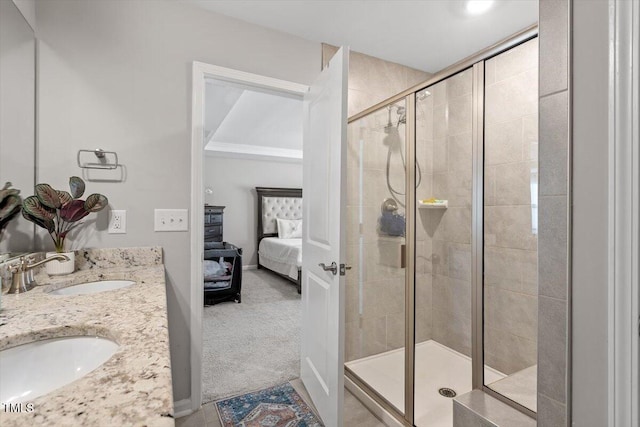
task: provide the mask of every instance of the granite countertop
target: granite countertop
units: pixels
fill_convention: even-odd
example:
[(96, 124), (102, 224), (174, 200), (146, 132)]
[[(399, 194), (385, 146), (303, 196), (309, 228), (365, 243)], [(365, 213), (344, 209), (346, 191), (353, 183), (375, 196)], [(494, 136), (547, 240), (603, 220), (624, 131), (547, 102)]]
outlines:
[[(39, 286), (28, 292), (17, 295), (2, 295), (0, 314), (0, 350), (43, 339), (67, 336), (98, 336), (114, 340), (120, 346), (115, 354), (105, 363), (79, 380), (32, 400), (33, 412), (11, 413), (0, 405), (0, 423), (3, 427), (23, 425), (41, 425), (70, 426), (74, 425), (155, 426), (174, 426), (172, 385), (169, 346), (165, 277), (161, 248), (130, 248), (110, 250), (105, 249), (76, 252), (76, 272), (70, 275), (50, 277), (42, 271), (35, 276)], [(136, 281), (131, 287), (89, 295), (63, 296), (48, 295), (48, 291), (80, 283), (111, 279)]]

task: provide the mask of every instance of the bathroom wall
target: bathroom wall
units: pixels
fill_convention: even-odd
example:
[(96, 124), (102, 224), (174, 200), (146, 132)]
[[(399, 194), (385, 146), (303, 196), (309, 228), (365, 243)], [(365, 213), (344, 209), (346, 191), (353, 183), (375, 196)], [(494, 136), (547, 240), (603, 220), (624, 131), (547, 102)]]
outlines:
[[(243, 248), (243, 266), (255, 266), (257, 262), (257, 249), (256, 245), (257, 233), (257, 196), (255, 192), (255, 187), (275, 187), (302, 188), (302, 163), (262, 159), (230, 158), (217, 153), (205, 156), (204, 173), (204, 182), (213, 188), (212, 204), (226, 206), (224, 213), (224, 240)], [(206, 199), (210, 198), (205, 194)]]
[(416, 342), (432, 339), (469, 356), (471, 352), (471, 223), (472, 175), (472, 70), (465, 70), (428, 88), (417, 96), (416, 153), (422, 172), (422, 182), (416, 191), (416, 200), (435, 198), (448, 200), (448, 209), (416, 209)]
[[(428, 79), (432, 74), (357, 52), (352, 50), (349, 55), (348, 96), (348, 116), (350, 117)], [(337, 47), (322, 43), (322, 63), (324, 67), (339, 48)]]
[[(611, 165), (612, 123), (609, 109), (613, 103), (604, 101), (611, 98), (610, 73), (618, 72), (610, 69), (609, 63), (614, 53), (620, 70), (625, 69), (624, 55), (612, 52), (610, 20), (613, 2), (572, 2), (572, 64), (578, 72), (572, 76), (572, 113), (573, 143), (572, 232), (571, 252), (572, 272), (571, 307), (571, 342), (573, 349), (567, 362), (571, 362), (571, 376), (566, 384), (572, 392), (566, 403), (572, 407), (570, 411), (573, 425), (611, 425), (609, 415), (615, 413), (615, 424), (632, 426), (631, 411), (625, 411), (633, 401), (634, 393), (612, 393), (611, 384), (624, 388), (629, 384), (619, 380), (625, 373), (625, 368), (618, 370), (619, 353), (611, 360), (610, 343), (625, 341), (631, 348), (632, 340), (626, 341), (623, 332), (610, 330), (612, 282), (610, 277), (618, 275), (618, 279), (638, 288), (638, 283), (619, 274), (621, 263), (611, 272), (611, 236), (615, 231), (611, 226)], [(564, 417), (564, 408), (546, 396), (545, 419), (555, 420), (549, 416)], [(636, 62), (640, 51), (640, 39), (636, 38), (635, 47), (619, 44), (620, 48), (635, 52)], [(562, 131), (567, 124), (559, 121), (557, 142), (564, 142), (568, 135)], [(621, 196), (632, 203), (625, 195), (625, 186), (616, 183), (616, 200)], [(619, 222), (622, 213), (617, 210), (615, 222), (624, 224), (632, 219), (631, 215)], [(557, 102), (554, 110), (548, 112), (550, 116), (567, 105)], [(635, 2), (636, 24), (640, 18), (640, 8)], [(616, 103), (632, 102), (630, 98), (624, 101), (616, 95)], [(618, 292), (616, 306), (625, 293)], [(624, 155), (624, 151), (616, 149), (616, 157)], [(612, 363), (616, 364), (616, 373), (612, 376)], [(612, 310), (617, 313), (630, 313), (616, 308)], [(625, 245), (616, 236), (617, 245)], [(636, 149), (629, 141), (628, 150)], [(621, 2), (614, 2), (616, 9), (621, 6)], [(624, 134), (616, 130), (616, 138)], [(547, 369), (547, 376), (556, 373)], [(631, 320), (630, 325), (636, 326), (637, 322)], [(622, 260), (627, 255), (618, 253)], [(640, 90), (636, 82), (636, 94)], [(626, 250), (632, 251), (629, 243)], [(567, 150), (561, 144), (558, 148)], [(556, 302), (555, 306), (565, 306)]]
[(533, 39), (485, 62), (485, 126), (484, 157), (485, 161), (484, 224), (484, 329), (485, 337), (484, 348), (485, 364), (508, 375), (537, 364), (537, 304), (538, 298), (537, 259), (538, 127), (538, 77), (538, 39)]
[[(135, 0), (127, 2), (50, 0), (36, 3), (40, 42), (39, 53), (39, 148), (38, 167), (40, 180), (64, 188), (70, 175), (83, 174), (76, 164), (77, 149), (101, 148), (117, 151), (124, 168), (120, 171), (95, 175), (87, 183), (87, 192), (102, 192), (109, 197), (111, 208), (127, 210), (127, 234), (112, 235), (106, 233), (106, 211), (98, 217), (99, 230), (88, 227), (89, 234), (74, 246), (111, 247), (158, 245), (163, 247), (166, 271), (174, 394), (176, 402), (190, 397), (189, 309), (190, 287), (190, 239), (188, 233), (157, 233), (153, 231), (153, 208), (190, 208), (191, 68), (194, 60), (309, 85), (318, 74), (320, 67), (320, 44), (270, 30), (201, 9), (184, 2)], [(234, 175), (223, 178), (234, 181)]]

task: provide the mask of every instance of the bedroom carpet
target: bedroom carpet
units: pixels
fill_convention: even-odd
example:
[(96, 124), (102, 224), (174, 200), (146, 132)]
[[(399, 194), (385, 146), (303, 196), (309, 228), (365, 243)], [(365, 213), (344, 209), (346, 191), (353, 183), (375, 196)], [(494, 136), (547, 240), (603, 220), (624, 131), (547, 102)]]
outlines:
[(242, 303), (225, 302), (203, 308), (203, 368), (202, 372), (203, 392), (203, 403), (276, 385), (298, 377), (300, 373), (300, 334), (301, 300), (294, 284), (269, 272), (261, 270), (243, 270), (242, 289)]

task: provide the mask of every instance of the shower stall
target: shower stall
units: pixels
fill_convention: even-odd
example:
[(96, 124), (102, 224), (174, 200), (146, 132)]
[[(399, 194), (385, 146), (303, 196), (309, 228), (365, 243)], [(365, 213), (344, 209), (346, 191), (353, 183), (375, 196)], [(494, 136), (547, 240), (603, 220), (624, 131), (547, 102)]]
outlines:
[(534, 418), (536, 410), (537, 319), (537, 97), (538, 65), (537, 28), (532, 27), (434, 76), (430, 80), (348, 119), (347, 261), (353, 268), (347, 276), (345, 366), (348, 387), (356, 387), (406, 426), (453, 426), (453, 397), (480, 388)]

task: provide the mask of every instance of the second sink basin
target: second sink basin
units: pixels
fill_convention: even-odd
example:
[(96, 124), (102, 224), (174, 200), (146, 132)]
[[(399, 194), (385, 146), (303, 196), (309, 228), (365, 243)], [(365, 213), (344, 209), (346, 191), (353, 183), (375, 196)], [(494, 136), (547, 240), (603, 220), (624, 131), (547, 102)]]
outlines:
[(104, 281), (90, 282), (71, 286), (55, 290), (50, 292), (51, 295), (76, 295), (93, 294), (128, 287), (135, 284), (135, 281), (123, 280), (106, 280)]
[(55, 338), (30, 343), (0, 351), (0, 402), (7, 404), (11, 403), (28, 402), (74, 381), (84, 376), (106, 362), (118, 350), (118, 344), (108, 339), (98, 337), (80, 336)]

